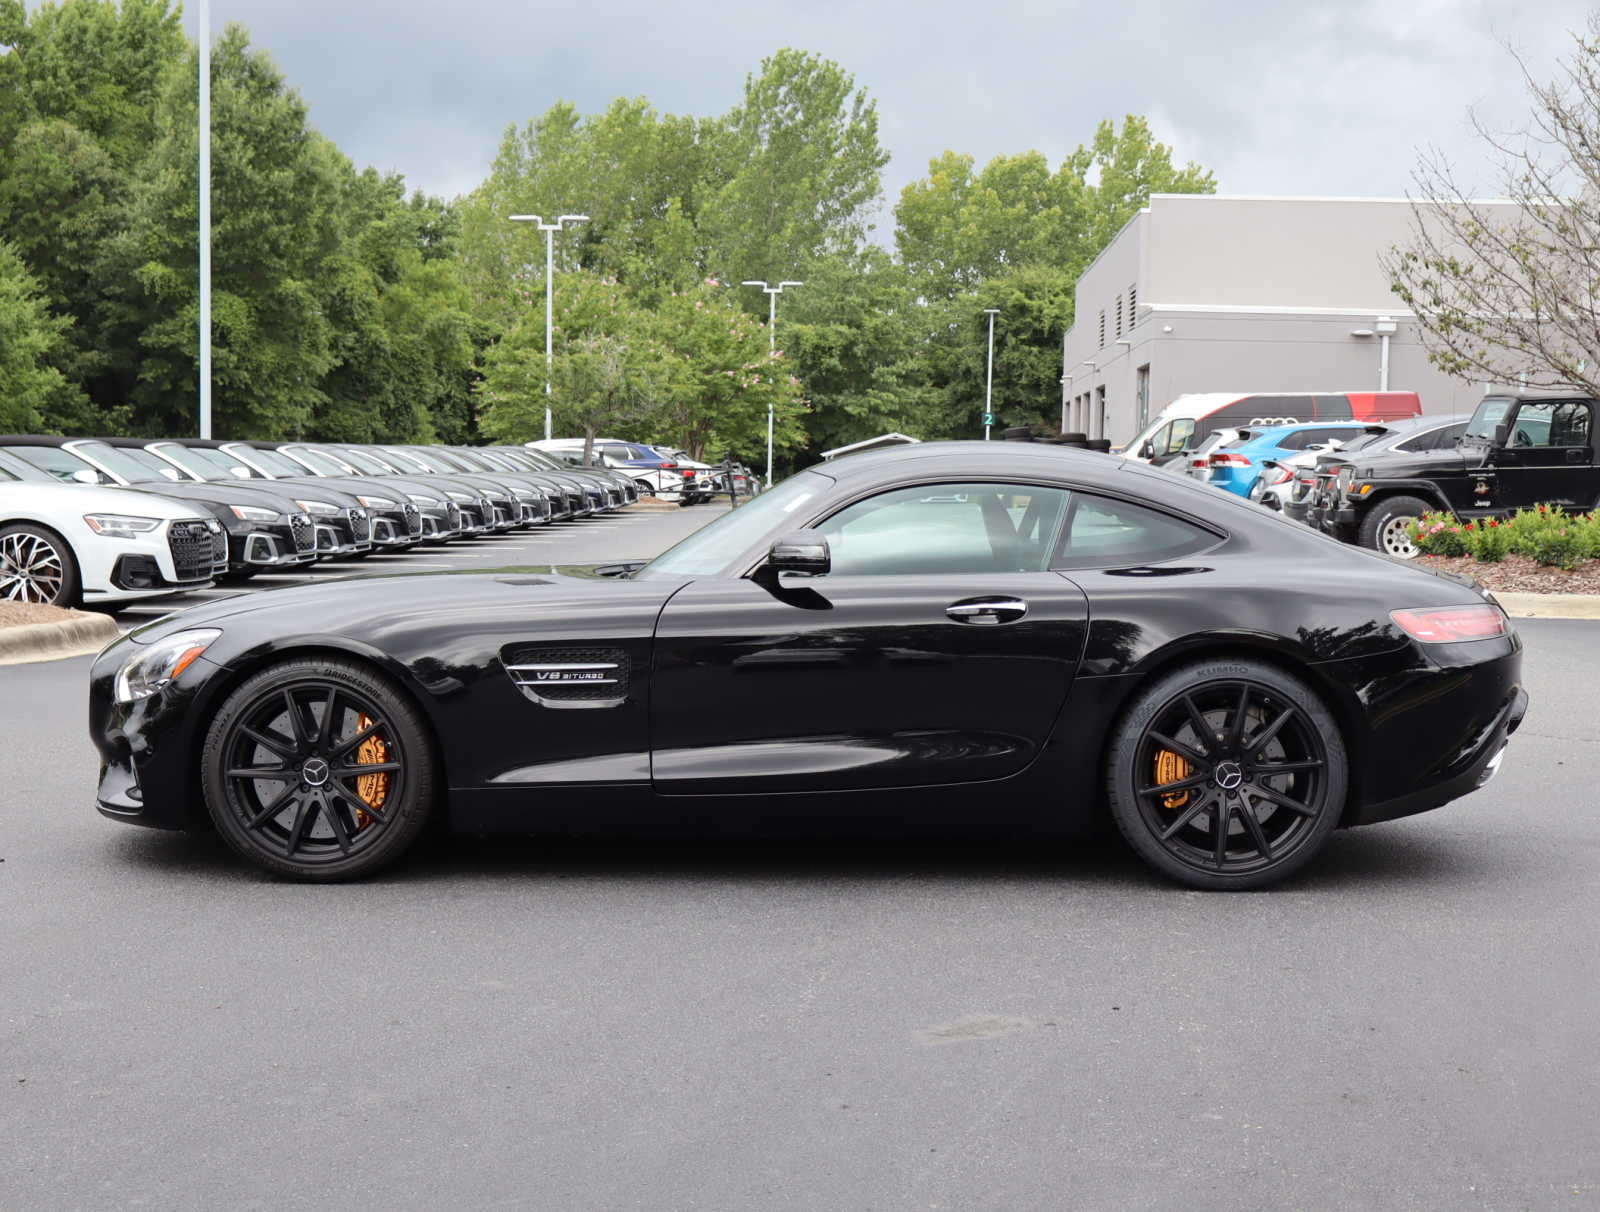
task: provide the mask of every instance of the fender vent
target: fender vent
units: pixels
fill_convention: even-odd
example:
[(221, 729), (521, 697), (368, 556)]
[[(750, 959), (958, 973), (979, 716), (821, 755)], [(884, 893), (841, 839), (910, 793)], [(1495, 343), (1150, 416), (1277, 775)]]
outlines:
[(631, 669), (628, 654), (620, 649), (596, 648), (560, 648), (520, 645), (502, 649), (501, 658), (507, 674), (528, 699), (543, 706), (562, 708), (600, 708), (620, 705), (628, 697)]

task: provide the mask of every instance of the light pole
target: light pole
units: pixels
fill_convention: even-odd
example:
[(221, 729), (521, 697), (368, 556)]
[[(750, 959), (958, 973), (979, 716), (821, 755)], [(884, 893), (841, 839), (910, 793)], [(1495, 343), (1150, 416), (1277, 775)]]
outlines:
[(515, 222), (531, 222), (537, 225), (537, 229), (546, 233), (547, 252), (546, 265), (546, 327), (545, 438), (548, 442), (552, 437), (552, 416), (550, 402), (553, 359), (553, 234), (562, 229), (564, 224), (589, 221), (586, 215), (568, 214), (557, 217), (553, 223), (545, 223), (540, 215), (510, 215), (509, 220)]
[(990, 440), (990, 430), (993, 418), (992, 405), (993, 357), (994, 345), (994, 318), (1000, 309), (986, 308), (984, 313), (988, 315), (988, 344), (987, 367), (984, 419), (984, 440)]
[(198, 182), (199, 314), (198, 318), (199, 388), (199, 437), (210, 440), (212, 403), (211, 385), (212, 371), (211, 275), (210, 108), (210, 43), (209, 0), (200, 0), (198, 15), (199, 70), (198, 75)]
[[(775, 334), (776, 298), (787, 287), (801, 287), (804, 282), (784, 280), (774, 286), (770, 285), (764, 280), (745, 280), (741, 284), (745, 286), (753, 286), (761, 288), (769, 297), (769, 354), (775, 353)], [(766, 487), (771, 489), (773, 481), (774, 413), (774, 403), (769, 399), (767, 430), (767, 454)]]

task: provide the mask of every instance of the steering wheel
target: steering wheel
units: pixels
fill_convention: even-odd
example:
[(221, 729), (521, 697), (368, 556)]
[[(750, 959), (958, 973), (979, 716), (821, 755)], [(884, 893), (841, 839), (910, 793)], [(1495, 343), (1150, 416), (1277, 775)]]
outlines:
[(1529, 434), (1519, 429), (1513, 434), (1513, 447), (1532, 447), (1534, 444)]

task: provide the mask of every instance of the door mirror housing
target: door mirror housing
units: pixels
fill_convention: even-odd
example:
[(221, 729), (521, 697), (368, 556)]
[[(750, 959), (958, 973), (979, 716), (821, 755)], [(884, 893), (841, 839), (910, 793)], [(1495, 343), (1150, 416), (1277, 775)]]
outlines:
[(93, 470), (86, 468), (75, 470), (71, 473), (71, 479), (75, 482), (88, 485), (98, 485), (100, 481), (98, 474)]
[(816, 530), (797, 530), (781, 537), (772, 544), (768, 556), (766, 566), (772, 573), (793, 572), (817, 576), (826, 575), (832, 566), (828, 540)]
[(1502, 447), (1506, 446), (1511, 436), (1512, 424), (1508, 419), (1495, 427), (1494, 442), (1496, 446)]
[(1143, 459), (1154, 459), (1155, 453), (1153, 443), (1146, 441), (1140, 448), (1139, 453), (1139, 457)]

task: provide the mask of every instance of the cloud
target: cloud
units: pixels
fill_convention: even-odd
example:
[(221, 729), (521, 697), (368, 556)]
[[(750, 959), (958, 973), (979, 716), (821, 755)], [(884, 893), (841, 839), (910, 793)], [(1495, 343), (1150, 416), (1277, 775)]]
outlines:
[(416, 186), (447, 195), (469, 190), (486, 174), (503, 130), (565, 99), (594, 112), (619, 95), (644, 95), (662, 111), (719, 114), (738, 100), (745, 74), (781, 45), (812, 49), (840, 61), (878, 101), (882, 140), (894, 156), (885, 179), (889, 201), (947, 147), (979, 159), (1036, 148), (1057, 160), (1089, 137), (1099, 119), (1135, 112), (1152, 116), (1159, 136), (1216, 172), (1223, 193), (1392, 196), (1406, 192), (1419, 146), (1437, 145), (1487, 189), (1494, 183), (1465, 118), (1470, 105), (1501, 125), (1514, 124), (1527, 108), (1519, 71), (1501, 43), (1512, 38), (1540, 77), (1548, 76), (1586, 16), (1579, 0), (1347, 0), (1339, 5), (1259, 0), (1044, 4), (1012, 0), (845, 3), (840, 0), (648, 3), (638, 0), (582, 5), (517, 5), (487, 0), (213, 0), (213, 26), (239, 19), (279, 62), (312, 107), (312, 120), (358, 162), (402, 172)]

